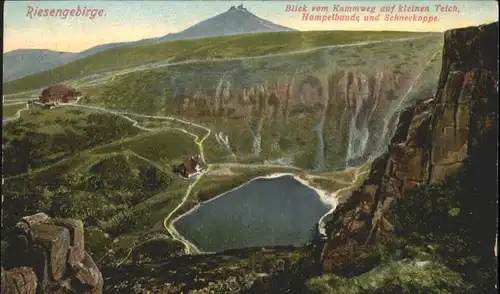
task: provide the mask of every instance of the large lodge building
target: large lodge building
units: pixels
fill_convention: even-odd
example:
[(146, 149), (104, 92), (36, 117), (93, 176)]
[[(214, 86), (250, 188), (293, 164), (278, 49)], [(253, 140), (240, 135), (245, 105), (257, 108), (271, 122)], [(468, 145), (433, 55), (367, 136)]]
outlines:
[(80, 92), (62, 85), (56, 85), (47, 88), (43, 90), (41, 95), (39, 98), (39, 102), (44, 103), (51, 103), (49, 102), (58, 103), (67, 103), (76, 100), (81, 94)]

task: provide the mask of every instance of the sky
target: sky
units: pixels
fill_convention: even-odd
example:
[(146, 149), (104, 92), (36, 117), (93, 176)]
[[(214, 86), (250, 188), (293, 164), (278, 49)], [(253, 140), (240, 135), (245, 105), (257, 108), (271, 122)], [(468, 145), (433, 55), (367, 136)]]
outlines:
[[(116, 42), (131, 41), (160, 36), (181, 31), (199, 22), (228, 10), (230, 6), (243, 4), (249, 11), (260, 17), (281, 25), (303, 31), (316, 30), (387, 30), (410, 31), (444, 31), (449, 29), (498, 21), (498, 6), (495, 0), (458, 1), (397, 1), (391, 0), (383, 1), (281, 1), (6, 1), (4, 7), (4, 52), (20, 49), (48, 49), (67, 52), (79, 52), (100, 44)], [(348, 6), (360, 5), (382, 7), (402, 4), (422, 6), (427, 5), (431, 11), (427, 13), (415, 13), (424, 16), (439, 16), (439, 21), (431, 23), (409, 22), (390, 22), (381, 20), (377, 22), (351, 21), (346, 22), (328, 21), (323, 22), (302, 20), (302, 12), (289, 12), (285, 11), (287, 5), (306, 5), (310, 14), (333, 15), (333, 5)], [(40, 9), (93, 9), (102, 9), (102, 14), (91, 19), (87, 16), (69, 16), (65, 19), (54, 16), (44, 16), (38, 17), (34, 11), (36, 7)], [(457, 5), (459, 12), (434, 12), (436, 4), (445, 5)], [(312, 12), (312, 6), (328, 6), (329, 12)], [(400, 13), (400, 15), (412, 15), (413, 13)], [(33, 16), (29, 17), (30, 8)], [(353, 13), (343, 13), (349, 15)]]

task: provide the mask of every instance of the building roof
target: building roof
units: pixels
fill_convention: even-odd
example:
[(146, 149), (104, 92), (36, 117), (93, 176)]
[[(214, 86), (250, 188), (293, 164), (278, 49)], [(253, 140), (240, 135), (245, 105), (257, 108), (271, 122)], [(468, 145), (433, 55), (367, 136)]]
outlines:
[(198, 156), (194, 157), (191, 157), (185, 161), (182, 165), (187, 173), (192, 173), (196, 172), (196, 167), (198, 164), (201, 168), (204, 164), (200, 157)]
[(63, 85), (56, 85), (47, 88), (42, 91), (42, 95), (43, 97), (52, 96), (70, 96), (74, 95), (76, 91), (75, 90)]

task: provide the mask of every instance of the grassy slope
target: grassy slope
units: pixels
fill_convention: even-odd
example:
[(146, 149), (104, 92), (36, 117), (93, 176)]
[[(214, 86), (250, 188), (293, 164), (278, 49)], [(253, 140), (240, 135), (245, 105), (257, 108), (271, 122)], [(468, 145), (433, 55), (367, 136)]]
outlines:
[(4, 119), (12, 117), (17, 113), (17, 111), (26, 107), (25, 104), (17, 104), (13, 105), (3, 105), (2, 114), (2, 118)]
[[(6, 200), (4, 204), (4, 222), (13, 226), (20, 216), (41, 211), (53, 216), (70, 217), (84, 220), (86, 227), (90, 228), (86, 245), (99, 261), (109, 249), (113, 249), (117, 255), (107, 256), (108, 261), (114, 262), (124, 254), (135, 238), (143, 234), (160, 222), (177, 205), (184, 194), (190, 182), (179, 179), (171, 173), (170, 166), (187, 156), (198, 152), (198, 148), (191, 137), (181, 132), (164, 130), (156, 132), (140, 134), (135, 127), (129, 133), (121, 131), (131, 127), (131, 123), (119, 124), (123, 119), (109, 114), (73, 109), (58, 108), (53, 110), (22, 113), (22, 119), (10, 123), (4, 128), (3, 140), (7, 148), (22, 138), (29, 138), (17, 144), (32, 153), (22, 154), (13, 153), (8, 157), (14, 168), (25, 157), (30, 159), (40, 157), (44, 161), (22, 173), (10, 173), (17, 176), (6, 179), (2, 190)], [(79, 148), (77, 152), (52, 155), (54, 146), (49, 143), (57, 139), (58, 144), (65, 146), (71, 142), (86, 140), (85, 129), (103, 136), (84, 149)], [(112, 127), (114, 132), (102, 125), (90, 123), (96, 117), (111, 118), (106, 124)], [(114, 243), (102, 233), (107, 233), (120, 238), (121, 242)], [(28, 140), (42, 135), (47, 139), (41, 140)]]
[[(149, 128), (166, 128), (175, 130), (178, 129), (182, 129), (193, 134), (188, 137), (192, 140), (188, 143), (179, 144), (180, 147), (183, 144), (193, 144), (195, 137), (192, 135), (196, 135), (198, 141), (207, 135), (207, 131), (204, 129), (197, 126), (190, 125), (174, 120), (147, 118), (136, 115), (130, 115), (130, 117), (139, 122), (143, 126)], [(228, 162), (234, 160), (227, 156), (231, 155), (224, 149), (220, 145), (217, 141), (214, 133), (212, 132), (203, 142), (206, 163)], [(172, 136), (160, 144), (167, 145), (176, 140), (175, 133), (170, 132)], [(178, 131), (177, 137), (182, 133), (183, 142), (187, 142), (186, 134)], [(204, 124), (208, 126), (210, 124)], [(152, 153), (158, 152), (156, 151)]]
[(115, 49), (102, 52), (84, 59), (71, 62), (65, 65), (40, 73), (9, 82), (4, 84), (4, 94), (9, 94), (34, 89), (75, 78), (110, 70), (121, 69), (164, 60), (178, 61), (194, 59), (223, 58), (260, 55), (288, 51), (299, 50), (314, 47), (355, 42), (361, 41), (391, 39), (417, 35), (423, 33), (399, 32), (381, 32), (361, 31), (356, 33), (345, 31), (321, 31), (319, 32), (285, 32), (254, 34), (243, 36), (236, 36), (174, 41), (160, 44)]
[[(188, 255), (169, 258), (165, 264), (158, 268), (150, 268), (142, 266), (128, 265), (118, 269), (102, 268), (103, 274), (107, 279), (105, 285), (105, 292), (112, 294), (133, 293), (134, 285), (141, 284), (141, 293), (245, 293), (238, 291), (242, 285), (251, 284), (260, 274), (272, 272), (281, 264), (285, 262), (290, 264), (294, 263), (306, 254), (301, 248), (283, 246), (264, 250), (257, 248), (251, 248), (243, 250), (234, 250), (218, 254), (208, 255)], [(143, 255), (156, 255), (160, 246), (156, 244), (155, 248), (151, 248)], [(148, 283), (143, 281), (146, 276)]]
[(461, 293), (464, 289), (464, 284), (459, 274), (438, 263), (428, 261), (424, 262), (420, 261), (423, 265), (413, 261), (401, 261), (387, 264), (386, 264), (367, 273), (350, 279), (340, 277), (333, 275), (326, 275), (308, 280), (307, 285), (311, 293), (323, 294), (344, 293)]
[(11, 176), (29, 171), (61, 160), (83, 150), (105, 144), (120, 138), (135, 135), (139, 133), (138, 129), (133, 127), (129, 121), (107, 114), (85, 110), (57, 108), (51, 111), (33, 108), (29, 110), (22, 112), (20, 120), (7, 123), (3, 128), (4, 160), (3, 170), (4, 175)]
[(198, 153), (198, 148), (191, 137), (181, 132), (165, 130), (147, 134), (139, 138), (129, 140), (123, 143), (119, 143), (104, 147), (93, 152), (98, 153), (107, 153), (119, 151), (128, 150), (148, 159), (160, 166), (165, 166), (172, 165), (181, 161), (187, 157)]
[[(22, 158), (40, 158), (44, 161), (16, 173), (11, 172), (11, 178), (6, 178), (3, 193), (6, 199), (4, 206), (5, 227), (12, 227), (21, 216), (41, 211), (53, 216), (78, 218), (84, 221), (86, 228), (86, 246), (99, 264), (113, 264), (125, 257), (133, 244), (163, 232), (162, 221), (179, 203), (191, 182), (179, 178), (171, 172), (171, 166), (199, 151), (193, 137), (169, 127), (177, 128), (182, 127), (181, 123), (147, 119), (140, 122), (156, 125), (159, 131), (139, 132), (129, 122), (106, 113), (76, 109), (57, 108), (52, 110), (26, 111), (21, 119), (10, 123), (5, 127), (3, 139), (7, 147), (17, 140), (43, 135), (44, 140), (22, 140), (21, 146), (35, 155), (22, 156), (18, 153), (12, 153), (9, 157), (12, 166), (16, 166)], [(253, 177), (278, 170), (255, 169), (251, 171), (238, 170), (236, 177), (225, 177), (213, 185), (201, 186), (207, 195), (213, 196), (242, 183)], [(54, 153), (54, 145), (50, 145), (53, 140), (64, 146), (72, 142), (81, 142), (89, 135), (85, 129), (101, 135), (100, 139), (72, 153)], [(220, 153), (217, 143), (206, 139), (207, 158), (220, 163), (226, 155)], [(163, 256), (174, 254), (180, 249), (179, 245), (167, 239), (162, 242), (169, 245), (162, 252)], [(201, 137), (205, 132), (194, 127), (187, 128)], [(112, 127), (114, 131), (100, 124), (94, 124), (96, 118)], [(210, 177), (203, 182), (210, 183)], [(113, 254), (106, 254), (111, 248)], [(24, 146), (30, 142), (35, 145)]]

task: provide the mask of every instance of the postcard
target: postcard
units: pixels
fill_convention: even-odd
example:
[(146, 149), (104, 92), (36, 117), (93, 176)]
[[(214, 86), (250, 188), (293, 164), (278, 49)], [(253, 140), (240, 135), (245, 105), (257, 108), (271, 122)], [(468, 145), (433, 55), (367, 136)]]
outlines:
[(497, 293), (498, 164), (498, 5), (496, 1), (324, 1), (5, 1), (3, 27), (1, 292), (19, 294), (52, 293), (293, 293)]

